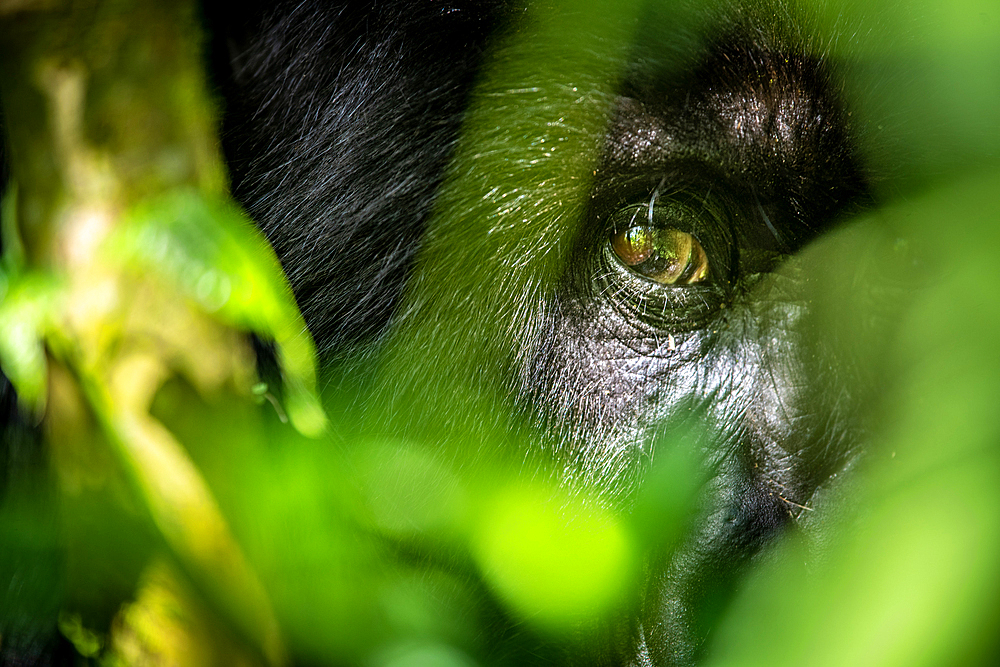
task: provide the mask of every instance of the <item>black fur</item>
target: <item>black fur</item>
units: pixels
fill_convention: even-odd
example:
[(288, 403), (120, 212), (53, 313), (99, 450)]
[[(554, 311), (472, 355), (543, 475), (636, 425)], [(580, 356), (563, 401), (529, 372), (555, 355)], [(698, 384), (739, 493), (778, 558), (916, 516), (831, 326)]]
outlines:
[(230, 169), (233, 193), (263, 229), (277, 251), (322, 354), (328, 358), (341, 348), (380, 335), (396, 306), (445, 165), (453, 147), (466, 97), (488, 37), (509, 14), (501, 1), (477, 3), (264, 3), (254, 6), (207, 3), (208, 22), (216, 28), (215, 60), (226, 107), (223, 142)]

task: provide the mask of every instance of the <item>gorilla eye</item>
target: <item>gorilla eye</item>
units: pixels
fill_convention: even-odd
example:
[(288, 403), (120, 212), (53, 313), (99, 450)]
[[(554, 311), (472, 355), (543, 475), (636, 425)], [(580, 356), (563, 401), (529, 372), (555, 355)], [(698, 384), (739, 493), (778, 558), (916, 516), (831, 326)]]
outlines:
[(657, 225), (657, 218), (670, 217), (669, 211), (657, 211), (655, 206), (648, 217), (645, 213), (650, 210), (645, 207), (630, 207), (613, 216), (625, 222), (611, 238), (611, 248), (618, 259), (635, 273), (663, 285), (688, 285), (702, 282), (709, 276), (709, 263), (707, 255), (700, 242), (691, 234), (670, 226)]

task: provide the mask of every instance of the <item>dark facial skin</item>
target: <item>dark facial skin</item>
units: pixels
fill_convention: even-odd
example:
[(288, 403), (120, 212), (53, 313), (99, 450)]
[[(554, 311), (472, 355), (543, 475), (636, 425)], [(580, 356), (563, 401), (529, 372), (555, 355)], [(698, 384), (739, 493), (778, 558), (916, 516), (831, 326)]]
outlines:
[[(657, 33), (639, 39), (610, 107), (579, 226), (556, 230), (568, 252), (552, 284), (502, 336), (511, 355), (483, 356), (484, 372), (507, 375), (492, 385), (510, 413), (522, 416), (566, 486), (591, 489), (613, 507), (628, 507), (663, 429), (678, 421), (697, 422), (706, 471), (700, 515), (678, 546), (648, 554), (648, 577), (633, 615), (619, 619), (601, 659), (608, 664), (687, 665), (697, 660), (719, 610), (747, 564), (808, 507), (814, 494), (851, 461), (859, 438), (851, 394), (859, 372), (829, 344), (810, 309), (810, 282), (797, 271), (796, 253), (866, 201), (866, 188), (831, 65), (785, 35), (766, 9), (718, 11), (678, 58), (660, 53)], [(466, 299), (465, 291), (414, 263), (428, 236), (455, 233), (431, 214), (463, 122), (463, 110), (493, 39), (516, 33), (523, 9), (507, 3), (453, 3), (447, 12), (431, 2), (379, 11), (378, 20), (364, 18), (371, 8), (281, 7), (241, 26), (221, 11), (216, 33), (226, 38), (235, 57), (219, 76), (228, 103), (224, 137), (236, 194), (273, 242), (326, 362), (339, 362), (363, 349), (367, 361), (393, 335), (416, 340), (434, 319), (433, 302)], [(454, 382), (450, 396), (469, 392), (480, 369), (440, 362), (452, 347), (437, 347), (433, 331), (400, 356), (427, 360), (387, 391), (392, 397)], [(673, 283), (651, 278), (641, 242), (630, 242), (628, 262), (612, 240), (638, 223), (644, 233), (673, 228), (657, 252), (678, 248), (681, 266), (655, 274), (681, 276)], [(447, 420), (428, 397), (422, 415), (406, 415), (395, 428), (412, 437), (414, 424)], [(470, 325), (461, 340), (445, 342), (459, 349), (491, 334)], [(476, 284), (502, 295), (509, 276), (499, 273)], [(497, 266), (517, 267), (531, 258), (512, 255)], [(548, 206), (543, 189), (527, 195)]]
[[(849, 460), (856, 421), (835, 398), (856, 380), (835, 353), (814, 342), (818, 334), (808, 308), (807, 289), (787, 259), (832, 225), (840, 212), (862, 200), (865, 189), (827, 71), (818, 59), (729, 36), (708, 48), (702, 61), (676, 83), (652, 90), (638, 82), (618, 99), (593, 189), (588, 223), (551, 312), (548, 346), (524, 368), (535, 414), (544, 426), (561, 434), (556, 445), (572, 452), (569, 475), (622, 490), (650, 452), (656, 431), (677, 415), (697, 414), (712, 434), (705, 452), (714, 476), (705, 489), (707, 510), (698, 525), (675, 552), (662, 558), (649, 582), (641, 620), (632, 623), (634, 664), (688, 664), (697, 654), (718, 597), (758, 551), (801, 514), (818, 486)], [(695, 284), (662, 285), (625, 267), (607, 241), (615, 233), (615, 211), (641, 203), (643, 223), (651, 201), (667, 210), (666, 222), (700, 239), (711, 267), (707, 277)]]

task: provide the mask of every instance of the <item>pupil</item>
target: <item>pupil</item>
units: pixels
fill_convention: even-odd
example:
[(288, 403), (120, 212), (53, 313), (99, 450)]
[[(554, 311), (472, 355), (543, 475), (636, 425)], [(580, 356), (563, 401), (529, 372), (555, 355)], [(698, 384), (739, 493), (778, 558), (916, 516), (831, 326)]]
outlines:
[(651, 277), (665, 283), (675, 283), (687, 267), (691, 256), (692, 236), (674, 229), (665, 229), (658, 232), (655, 247), (658, 255), (656, 265), (653, 269)]

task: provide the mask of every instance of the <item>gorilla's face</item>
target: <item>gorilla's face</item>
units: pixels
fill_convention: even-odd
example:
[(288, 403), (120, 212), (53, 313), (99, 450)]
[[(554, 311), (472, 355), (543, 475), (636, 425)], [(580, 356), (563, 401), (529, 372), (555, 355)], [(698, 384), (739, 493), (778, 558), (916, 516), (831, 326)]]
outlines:
[(829, 74), (817, 58), (768, 42), (758, 31), (755, 44), (732, 32), (706, 46), (689, 72), (662, 78), (640, 68), (616, 98), (583, 219), (558, 287), (547, 304), (543, 345), (519, 370), (543, 422), (562, 433), (565, 446), (582, 455), (596, 482), (615, 487), (614, 476), (626, 474), (658, 425), (688, 410), (701, 414), (719, 431), (712, 438), (756, 470), (769, 495), (786, 496), (784, 510), (806, 501), (796, 479), (781, 474), (815, 437), (832, 437), (837, 423), (806, 425), (808, 414), (821, 408), (809, 393), (820, 370), (817, 350), (802, 340), (809, 325), (805, 291), (788, 259), (862, 197), (864, 188)]
[[(358, 387), (353, 410), (373, 429), (420, 441), (474, 449), (486, 442), (509, 442), (572, 493), (587, 492), (598, 503), (627, 511), (665, 432), (680, 422), (695, 429), (707, 473), (698, 518), (677, 545), (651, 554), (638, 617), (623, 623), (614, 662), (682, 664), (693, 660), (718, 601), (743, 566), (779, 531), (809, 507), (813, 494), (850, 461), (856, 450), (861, 373), (813, 313), (817, 281), (798, 256), (805, 246), (866, 199), (866, 188), (834, 64), (801, 37), (785, 4), (684, 9), (647, 3), (518, 8), (499, 3), (470, 3), (278, 8), (228, 33), (233, 54), (224, 133), (236, 194), (275, 246), (325, 359), (331, 384)], [(850, 285), (857, 267), (844, 267), (839, 279)]]

